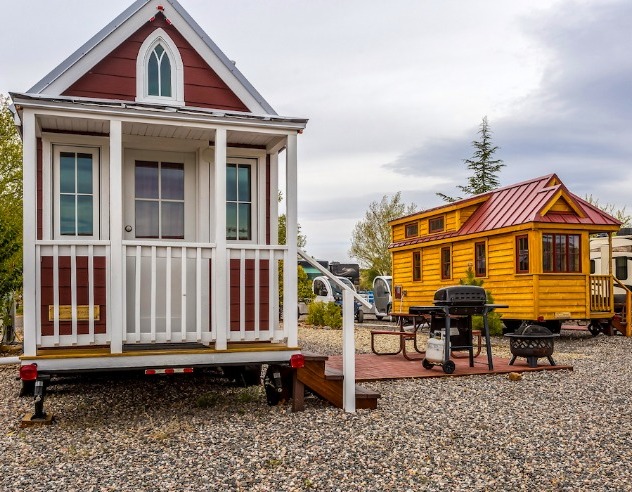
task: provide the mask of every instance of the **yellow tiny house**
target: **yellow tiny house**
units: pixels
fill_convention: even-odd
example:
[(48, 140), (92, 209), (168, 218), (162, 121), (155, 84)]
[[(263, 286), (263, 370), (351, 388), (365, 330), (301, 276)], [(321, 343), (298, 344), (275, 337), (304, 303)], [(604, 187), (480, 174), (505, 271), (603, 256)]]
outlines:
[(605, 275), (591, 275), (589, 238), (592, 233), (615, 233), (620, 227), (619, 221), (570, 192), (554, 173), (390, 221), (392, 235), (393, 285), (401, 287), (403, 298), (394, 301), (394, 309), (407, 311), (410, 306), (430, 304), (436, 289), (459, 283), (470, 267), (493, 295), (495, 302), (510, 306), (499, 311), (508, 330), (515, 330), (523, 320), (541, 322), (557, 333), (563, 321), (573, 319), (591, 320), (591, 326), (598, 330), (615, 316), (612, 271)]

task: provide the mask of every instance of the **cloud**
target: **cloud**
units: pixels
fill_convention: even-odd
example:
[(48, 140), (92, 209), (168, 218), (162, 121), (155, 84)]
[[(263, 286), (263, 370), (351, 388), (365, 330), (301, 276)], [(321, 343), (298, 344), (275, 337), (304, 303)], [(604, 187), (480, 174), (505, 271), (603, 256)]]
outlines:
[[(500, 175), (503, 185), (554, 172), (558, 173), (571, 190), (580, 195), (591, 193), (603, 202), (626, 205), (630, 191), (613, 185), (617, 181), (632, 180), (632, 142), (629, 137), (632, 131), (632, 99), (629, 94), (632, 83), (632, 58), (628, 50), (632, 43), (632, 31), (629, 27), (632, 16), (632, 3), (623, 0), (598, 3), (566, 2), (551, 10), (546, 17), (524, 18), (521, 27), (541, 48), (546, 61), (539, 87), (522, 99), (514, 101), (514, 109), (507, 114), (490, 120), (494, 143), (502, 148), (496, 153), (506, 164)], [(469, 142), (477, 137), (474, 124), (467, 135), (460, 134), (425, 143), (403, 153), (384, 167), (405, 176), (416, 175), (449, 176), (453, 184), (463, 184), (468, 173), (461, 160), (473, 154)]]

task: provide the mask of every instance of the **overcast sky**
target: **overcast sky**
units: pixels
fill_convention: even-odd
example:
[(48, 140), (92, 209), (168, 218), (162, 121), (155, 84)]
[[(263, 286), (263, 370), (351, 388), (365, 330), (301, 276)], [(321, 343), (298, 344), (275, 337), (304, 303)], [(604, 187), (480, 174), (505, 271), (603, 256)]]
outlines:
[[(589, 195), (632, 213), (632, 27), (632, 3), (628, 0), (326, 0), (303, 2), (284, 0), (179, 0), (182, 4), (280, 115), (310, 118), (309, 126), (299, 140), (299, 221), (307, 238), (307, 252), (320, 259), (348, 261), (351, 231), (371, 203), (401, 190), (404, 200), (423, 209), (441, 204), (436, 190), (453, 196), (469, 174), (461, 160), (470, 157), (482, 117), (487, 115), (499, 156), (506, 164), (500, 175), (502, 186), (555, 172), (574, 194)], [(0, 93), (26, 91), (130, 4), (131, 0), (86, 1), (82, 0), (0, 0), (4, 23), (0, 33)]]

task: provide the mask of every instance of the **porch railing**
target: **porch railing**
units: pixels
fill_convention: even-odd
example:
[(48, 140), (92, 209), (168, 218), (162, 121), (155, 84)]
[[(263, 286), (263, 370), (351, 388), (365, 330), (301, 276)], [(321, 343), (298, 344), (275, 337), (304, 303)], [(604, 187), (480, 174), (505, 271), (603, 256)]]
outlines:
[(44, 347), (108, 344), (111, 336), (107, 323), (110, 318), (109, 306), (106, 300), (110, 298), (110, 241), (36, 241), (36, 303), (37, 337), (37, 345)]
[[(247, 245), (228, 245), (225, 260), (218, 262), (215, 244), (138, 241), (123, 241), (122, 278), (112, 279), (110, 241), (79, 241), (58, 240), (36, 242), (37, 308), (37, 347), (108, 345), (112, 340), (112, 330), (122, 330), (122, 343), (199, 342), (208, 344), (218, 340), (218, 329), (222, 334), (221, 339), (229, 341), (281, 341), (289, 335), (279, 321), (279, 293), (278, 274), (281, 261), (287, 260), (287, 248), (283, 246)], [(123, 300), (123, 326), (112, 326), (111, 295), (120, 295)], [(220, 306), (216, 300), (219, 290), (226, 291)]]
[(613, 308), (612, 285), (612, 276), (608, 275), (590, 275), (590, 309), (591, 313), (596, 313), (611, 312)]
[(215, 338), (210, 321), (210, 281), (214, 260), (214, 245), (171, 242), (123, 241), (124, 264), (122, 285), (125, 310), (124, 316), (126, 327), (123, 333), (123, 343), (188, 342), (197, 342), (208, 343)]

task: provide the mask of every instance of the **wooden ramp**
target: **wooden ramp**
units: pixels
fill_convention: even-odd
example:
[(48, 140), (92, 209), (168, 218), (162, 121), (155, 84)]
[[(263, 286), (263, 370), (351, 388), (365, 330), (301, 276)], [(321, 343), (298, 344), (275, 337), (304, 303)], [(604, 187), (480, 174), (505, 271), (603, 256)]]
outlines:
[[(339, 408), (343, 408), (343, 383), (342, 360), (340, 360), (340, 368), (330, 367), (327, 363), (329, 357), (314, 354), (304, 354), (305, 358), (305, 366), (297, 371), (297, 377), (298, 381), (322, 398), (330, 402), (335, 406)], [(357, 385), (355, 388), (356, 409), (376, 409), (380, 394)]]
[[(572, 366), (564, 365), (551, 366), (545, 358), (539, 360), (539, 365), (534, 368), (529, 367), (525, 358), (518, 358), (513, 365), (509, 365), (509, 359), (496, 357), (493, 358), (493, 371), (488, 368), (486, 357), (481, 356), (475, 359), (474, 367), (469, 367), (468, 358), (451, 358), (457, 366), (453, 374), (445, 374), (440, 366), (435, 366), (432, 370), (427, 370), (422, 367), (421, 361), (408, 361), (401, 354), (393, 355), (356, 354), (356, 381), (362, 382), (394, 379), (440, 377), (449, 377), (488, 374), (500, 374), (514, 372), (526, 372), (546, 370), (573, 370)], [(326, 362), (326, 371), (342, 371), (342, 356), (330, 356)]]

